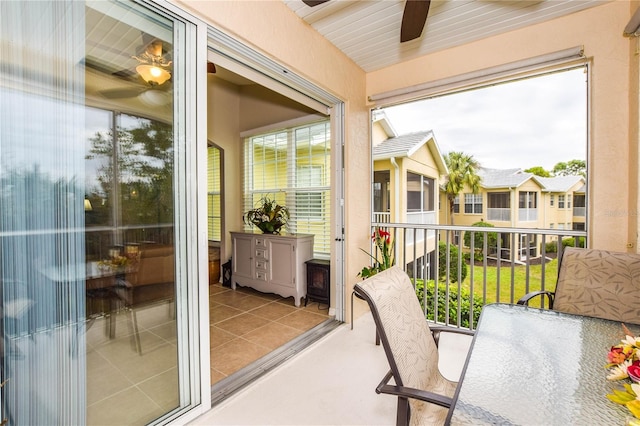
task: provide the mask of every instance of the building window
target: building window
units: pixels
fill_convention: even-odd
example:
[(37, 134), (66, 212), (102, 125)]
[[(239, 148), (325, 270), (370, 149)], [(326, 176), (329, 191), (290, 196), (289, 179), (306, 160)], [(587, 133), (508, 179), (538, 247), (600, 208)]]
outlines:
[(519, 209), (533, 209), (537, 207), (537, 192), (519, 191)]
[(465, 194), (465, 213), (476, 214), (480, 214), (483, 212), (482, 205), (482, 194)]
[(572, 198), (570, 194), (568, 194), (567, 197), (567, 208), (569, 209), (571, 208), (571, 204)]
[(554, 194), (550, 195), (550, 206), (553, 207), (554, 207), (554, 195), (552, 195)]
[(510, 202), (510, 194), (506, 192), (487, 193), (487, 202), (488, 206), (487, 211), (487, 219), (491, 221), (511, 221)]
[(563, 209), (565, 208), (565, 195), (559, 195), (558, 198), (558, 208)]
[(411, 172), (407, 172), (407, 212), (430, 212), (435, 210), (435, 202), (434, 179)]
[(261, 198), (268, 197), (289, 208), (291, 217), (287, 229), (291, 233), (314, 234), (314, 253), (330, 254), (330, 152), (331, 138), (329, 120), (316, 123), (255, 136), (245, 139), (245, 174), (244, 211), (254, 208)]
[(549, 227), (550, 229), (554, 229), (554, 223), (550, 223)]
[(453, 209), (453, 213), (459, 213), (460, 211), (459, 198), (460, 200), (459, 195), (456, 195), (454, 199)]
[(374, 174), (373, 192), (374, 204), (374, 212), (379, 213), (386, 213), (390, 212), (390, 172), (387, 170), (383, 171), (375, 171)]

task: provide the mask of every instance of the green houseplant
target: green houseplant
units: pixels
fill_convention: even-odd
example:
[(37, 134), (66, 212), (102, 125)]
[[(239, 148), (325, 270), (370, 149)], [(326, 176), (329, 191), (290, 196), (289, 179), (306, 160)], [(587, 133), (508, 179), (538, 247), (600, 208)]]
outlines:
[(248, 211), (246, 213), (243, 217), (244, 222), (250, 225), (258, 227), (264, 234), (279, 234), (280, 228), (286, 225), (290, 217), (289, 209), (287, 207), (279, 205), (276, 201), (271, 199), (267, 196), (260, 199), (258, 207)]

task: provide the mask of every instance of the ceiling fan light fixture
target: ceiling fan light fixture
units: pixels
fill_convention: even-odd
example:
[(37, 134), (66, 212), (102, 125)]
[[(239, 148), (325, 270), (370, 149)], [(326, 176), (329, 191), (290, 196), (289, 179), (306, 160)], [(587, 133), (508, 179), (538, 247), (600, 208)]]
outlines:
[(166, 70), (160, 67), (154, 65), (146, 64), (141, 64), (136, 67), (136, 70), (140, 75), (147, 83), (157, 85), (161, 85), (171, 78), (171, 74)]

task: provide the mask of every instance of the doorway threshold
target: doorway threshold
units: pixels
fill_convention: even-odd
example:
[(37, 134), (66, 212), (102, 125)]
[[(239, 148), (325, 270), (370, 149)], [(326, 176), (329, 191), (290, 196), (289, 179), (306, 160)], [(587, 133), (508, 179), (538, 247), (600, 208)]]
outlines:
[(259, 359), (226, 378), (214, 384), (211, 388), (211, 401), (212, 407), (228, 398), (240, 390), (283, 363), (338, 327), (342, 322), (332, 319), (327, 320)]

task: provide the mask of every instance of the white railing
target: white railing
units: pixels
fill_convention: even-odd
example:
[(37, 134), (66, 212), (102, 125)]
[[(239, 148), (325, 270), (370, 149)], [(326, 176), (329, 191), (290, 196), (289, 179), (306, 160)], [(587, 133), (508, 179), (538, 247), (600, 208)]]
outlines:
[(391, 218), (391, 214), (388, 212), (375, 212), (373, 213), (374, 223), (389, 223)]
[[(475, 329), (482, 306), (488, 303), (516, 303), (519, 298), (532, 291), (545, 290), (554, 291), (557, 275), (557, 257), (567, 245), (586, 247), (586, 232), (574, 230), (480, 227), (428, 224), (390, 223), (372, 223), (390, 231), (393, 244), (394, 261), (411, 276), (427, 319), (450, 326)], [(408, 244), (426, 233), (435, 238), (424, 244)], [(545, 300), (539, 298), (531, 306), (544, 307)], [(371, 253), (376, 253), (376, 246), (371, 246)], [(533, 246), (524, 249), (520, 244)], [(460, 235), (455, 244), (454, 235)]]
[[(437, 221), (436, 212), (431, 211), (429, 212), (407, 212), (406, 217), (407, 223), (412, 224), (424, 225), (435, 224)], [(411, 233), (407, 235), (406, 244), (411, 245), (424, 242), (425, 238), (425, 232), (416, 232), (415, 235)], [(426, 231), (427, 238), (435, 237), (435, 231)]]

